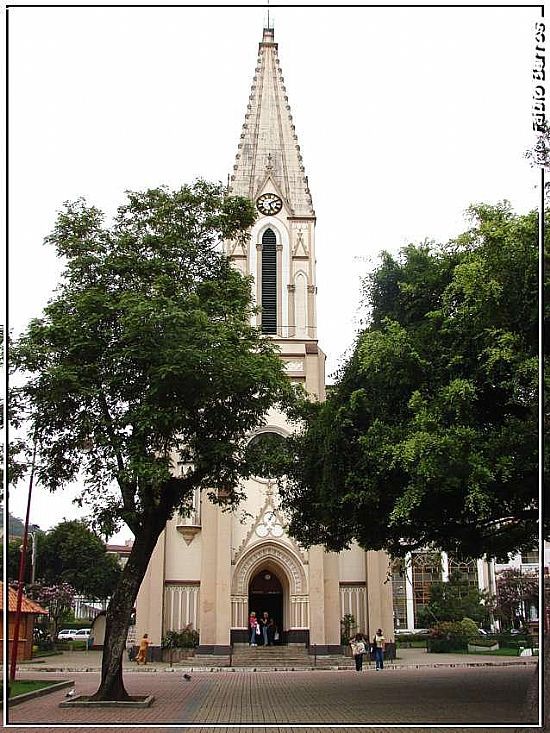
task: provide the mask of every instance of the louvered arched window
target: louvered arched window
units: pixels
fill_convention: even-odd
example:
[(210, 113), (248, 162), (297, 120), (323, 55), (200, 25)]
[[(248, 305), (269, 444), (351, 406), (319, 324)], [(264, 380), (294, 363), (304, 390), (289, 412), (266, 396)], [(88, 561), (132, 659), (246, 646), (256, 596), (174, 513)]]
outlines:
[(261, 291), (262, 296), (261, 303), (262, 308), (261, 319), (262, 332), (268, 334), (276, 334), (277, 330), (277, 273), (276, 250), (276, 237), (273, 231), (268, 228), (264, 233), (262, 237), (262, 258)]

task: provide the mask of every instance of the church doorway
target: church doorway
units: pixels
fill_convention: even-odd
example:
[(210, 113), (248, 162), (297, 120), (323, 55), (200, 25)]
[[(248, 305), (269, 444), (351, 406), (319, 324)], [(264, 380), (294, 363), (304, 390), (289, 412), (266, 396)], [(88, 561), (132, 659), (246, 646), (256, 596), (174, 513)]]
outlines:
[(249, 586), (249, 611), (255, 611), (258, 619), (262, 616), (264, 611), (268, 611), (269, 617), (273, 619), (280, 634), (280, 639), (278, 643), (284, 643), (283, 624), (284, 617), (283, 596), (283, 588), (279, 579), (271, 569), (264, 569), (256, 574), (252, 579)]

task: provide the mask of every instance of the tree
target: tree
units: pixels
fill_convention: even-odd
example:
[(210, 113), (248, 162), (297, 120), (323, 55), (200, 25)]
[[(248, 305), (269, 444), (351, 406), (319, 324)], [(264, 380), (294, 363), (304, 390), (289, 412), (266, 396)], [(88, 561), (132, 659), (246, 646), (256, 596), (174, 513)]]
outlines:
[(526, 604), (538, 605), (539, 587), (539, 574), (522, 571), (513, 567), (499, 572), (496, 578), (497, 601), (496, 612), (497, 616), (502, 619), (507, 627), (513, 627), (517, 615), (525, 622), (526, 618), (525, 609)]
[(135, 535), (133, 547), (108, 607), (100, 686), (93, 699), (127, 700), (121, 662), (132, 608), (152, 553), (165, 524), (177, 512), (189, 512), (195, 491), (201, 490), (214, 502), (229, 508), (239, 502), (241, 477), (247, 474), (244, 446), (247, 434), (262, 422), (269, 407), (290, 397), (290, 384), (273, 343), (252, 326), (251, 281), (234, 269), (220, 250), (221, 239), (242, 237), (255, 218), (253, 204), (244, 198), (226, 197), (222, 186), (199, 181), (172, 193), (163, 188), (129, 194), (110, 227), (104, 226), (102, 212), (82, 201), (65, 205), (48, 240), (66, 262), (62, 282), (40, 319), (33, 320), (11, 349), (12, 367), (27, 374), (24, 386), (10, 395), (19, 423), (26, 419), (29, 440), (36, 434), (38, 445), (37, 479), (52, 492), (81, 475), (86, 483), (79, 500), (93, 509), (93, 526), (108, 537), (124, 522)]
[(431, 584), (429, 602), (425, 608), (418, 610), (418, 624), (432, 626), (435, 619), (438, 622), (451, 621), (460, 621), (465, 618), (471, 619), (481, 624), (487, 618), (491, 600), (488, 595), (468, 583), (467, 579), (459, 573), (453, 573), (447, 582), (438, 581)]
[(47, 609), (51, 628), (52, 638), (56, 639), (60, 625), (71, 613), (75, 594), (75, 589), (67, 583), (62, 582), (52, 585), (48, 585), (41, 583), (37, 583), (27, 586), (26, 593), (29, 598), (36, 601)]
[(365, 280), (369, 322), (325, 403), (306, 407), (303, 430), (292, 440), (284, 503), (291, 513), (290, 532), (305, 545), (319, 543), (338, 551), (355, 539), (366, 549), (386, 549), (395, 554), (431, 545), (457, 556), (501, 556), (533, 547), (537, 537), (538, 503), (538, 350), (537, 213), (515, 216), (506, 203), (497, 206), (479, 205), (469, 209), (474, 227), (445, 246), (427, 243), (405, 247), (398, 259), (384, 253), (380, 266)]
[(64, 521), (44, 535), (40, 544), (40, 551), (37, 558), (37, 575), (47, 584), (62, 581), (69, 583), (77, 593), (91, 599), (105, 599), (111, 596), (119, 580), (121, 568), (115, 556), (107, 554), (105, 544), (98, 535), (91, 531), (80, 521)]

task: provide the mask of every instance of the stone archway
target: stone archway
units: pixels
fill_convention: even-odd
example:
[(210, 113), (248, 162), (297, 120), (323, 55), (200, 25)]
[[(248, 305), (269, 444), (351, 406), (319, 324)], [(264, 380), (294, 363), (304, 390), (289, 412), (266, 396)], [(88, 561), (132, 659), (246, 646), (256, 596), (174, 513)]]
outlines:
[[(289, 548), (281, 543), (269, 541), (256, 544), (243, 554), (235, 566), (232, 579), (232, 628), (247, 630), (250, 585), (253, 579), (261, 572), (275, 575), (282, 588), (282, 626), (281, 631), (304, 632), (309, 628), (309, 604), (307, 578), (300, 558)], [(300, 640), (304, 634), (298, 634)], [(297, 634), (291, 633), (290, 638)]]

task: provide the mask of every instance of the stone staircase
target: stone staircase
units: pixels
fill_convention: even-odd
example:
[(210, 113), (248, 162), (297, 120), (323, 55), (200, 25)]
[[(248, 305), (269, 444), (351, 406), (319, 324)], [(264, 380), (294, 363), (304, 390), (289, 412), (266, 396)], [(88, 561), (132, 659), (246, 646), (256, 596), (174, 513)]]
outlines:
[(308, 668), (313, 666), (313, 658), (308, 655), (307, 650), (304, 645), (277, 646), (262, 646), (252, 647), (245, 644), (235, 644), (233, 648), (232, 666), (239, 667), (262, 669), (285, 669)]
[(174, 666), (190, 668), (203, 668), (215, 669), (220, 667), (263, 671), (298, 670), (302, 669), (345, 668), (353, 665), (353, 659), (340, 655), (320, 656), (316, 657), (309, 655), (305, 646), (301, 645), (251, 647), (246, 644), (234, 644), (231, 656), (197, 655), (178, 661)]

